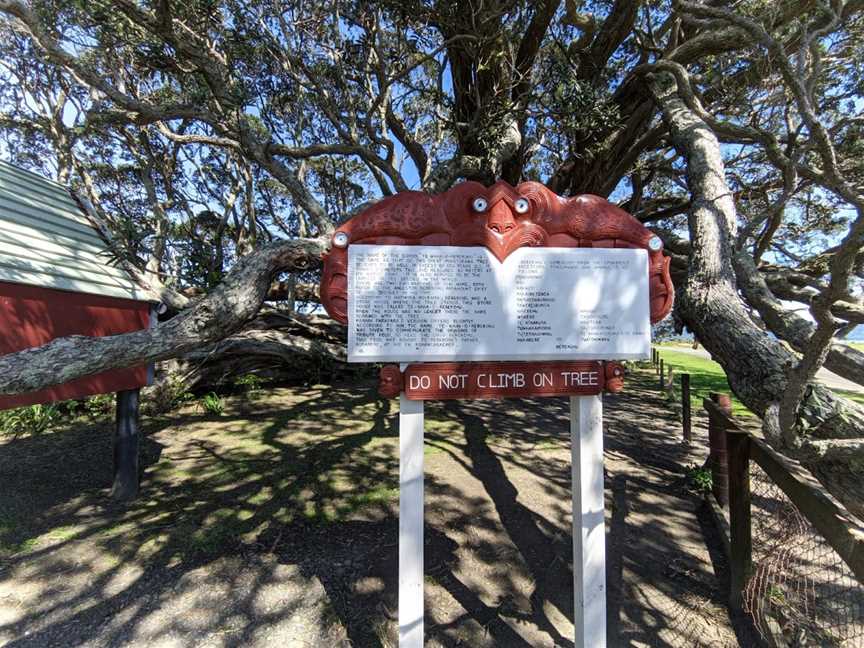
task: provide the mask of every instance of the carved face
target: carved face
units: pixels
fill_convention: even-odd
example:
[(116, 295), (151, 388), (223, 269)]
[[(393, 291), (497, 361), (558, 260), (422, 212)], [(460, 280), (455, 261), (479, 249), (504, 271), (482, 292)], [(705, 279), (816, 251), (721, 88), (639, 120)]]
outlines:
[(444, 208), (449, 225), (453, 228), (452, 239), (460, 241), (460, 245), (482, 245), (488, 248), (501, 262), (518, 247), (544, 245), (546, 241), (546, 232), (535, 224), (534, 218), (542, 207), (531, 194), (523, 194), (519, 191), (525, 184), (515, 189), (504, 181), (487, 188), (476, 182), (466, 182), (453, 188), (446, 196)]
[(402, 374), (398, 366), (393, 365), (389, 365), (382, 368), (379, 375), (379, 385), (378, 389), (380, 394), (388, 398), (393, 398), (399, 395), (403, 388)]
[(500, 236), (507, 236), (518, 227), (520, 221), (530, 221), (531, 204), (528, 198), (517, 194), (508, 186), (499, 184), (494, 186), (483, 195), (476, 196), (471, 202), (471, 209), (484, 223), (486, 228), (493, 233)]

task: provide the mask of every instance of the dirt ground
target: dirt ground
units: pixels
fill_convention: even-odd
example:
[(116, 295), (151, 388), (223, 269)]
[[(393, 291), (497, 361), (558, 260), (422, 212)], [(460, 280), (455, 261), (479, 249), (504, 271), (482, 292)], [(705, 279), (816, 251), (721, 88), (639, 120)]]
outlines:
[[(106, 421), (40, 437), (0, 442), (0, 645), (37, 648), (60, 647), (348, 646), (375, 648), (396, 645), (398, 473), (396, 403), (377, 398), (371, 384), (274, 390), (258, 397), (229, 399), (223, 416), (206, 416), (191, 406), (173, 415), (145, 420), (144, 475), (141, 498), (125, 506), (113, 504), (107, 496), (111, 475), (111, 423)], [(426, 474), (426, 646), (564, 647), (573, 645), (569, 444), (566, 399), (432, 403), (427, 407)], [(685, 468), (705, 458), (705, 428), (698, 416), (693, 450), (680, 444), (680, 425), (657, 394), (652, 373), (635, 373), (622, 395), (604, 397), (609, 645), (614, 646), (750, 646), (746, 630), (735, 631), (725, 604), (720, 543), (698, 496), (686, 489)]]

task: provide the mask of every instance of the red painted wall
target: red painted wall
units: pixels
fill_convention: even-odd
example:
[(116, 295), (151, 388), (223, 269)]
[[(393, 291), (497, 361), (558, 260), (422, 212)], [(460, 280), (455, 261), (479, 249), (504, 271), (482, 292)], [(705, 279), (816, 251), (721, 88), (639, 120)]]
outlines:
[[(10, 283), (0, 282), (0, 355), (42, 345), (55, 338), (71, 335), (102, 336), (119, 334), (142, 329), (149, 325), (149, 303)], [(147, 384), (147, 365), (136, 367), (109, 371), (80, 378), (42, 391), (13, 396), (0, 396), (0, 409), (76, 398), (137, 388)]]

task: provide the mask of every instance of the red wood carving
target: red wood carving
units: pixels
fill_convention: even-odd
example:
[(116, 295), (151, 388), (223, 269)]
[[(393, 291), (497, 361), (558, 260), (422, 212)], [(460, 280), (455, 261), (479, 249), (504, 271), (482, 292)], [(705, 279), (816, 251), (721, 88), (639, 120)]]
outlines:
[(616, 362), (583, 361), (579, 362), (452, 362), (410, 364), (403, 373), (395, 364), (382, 367), (379, 383), (379, 393), (386, 398), (396, 397), (402, 390), (411, 400), (492, 399), (512, 397), (575, 395), (596, 395), (605, 390), (615, 392), (623, 389), (624, 367)]
[(616, 362), (605, 362), (605, 391), (612, 393), (617, 393), (623, 390), (625, 374), (626, 376), (624, 366)]
[(322, 303), (332, 318), (347, 324), (347, 299), (348, 245), (363, 244), (485, 246), (501, 261), (519, 247), (642, 248), (648, 250), (651, 321), (655, 324), (670, 312), (673, 302), (673, 288), (670, 275), (670, 259), (663, 256), (661, 240), (629, 214), (599, 196), (585, 195), (568, 198), (560, 197), (540, 183), (526, 181), (515, 188), (502, 180), (489, 188), (471, 181), (459, 184), (441, 195), (431, 195), (421, 192), (405, 192), (383, 199), (340, 226), (334, 234), (332, 248), (325, 256), (320, 291)]
[(386, 398), (393, 398), (398, 397), (403, 388), (403, 380), (402, 373), (397, 365), (386, 365), (380, 369), (379, 380), (379, 394)]

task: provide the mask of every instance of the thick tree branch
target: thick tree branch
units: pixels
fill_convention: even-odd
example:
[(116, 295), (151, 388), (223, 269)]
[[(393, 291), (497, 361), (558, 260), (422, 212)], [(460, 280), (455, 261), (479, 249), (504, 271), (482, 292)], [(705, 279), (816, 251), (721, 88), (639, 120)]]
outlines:
[[(795, 351), (803, 352), (812, 338), (815, 327), (812, 323), (785, 308), (769, 288), (764, 275), (757, 270), (751, 256), (745, 251), (738, 251), (733, 258), (739, 285), (749, 304), (757, 310), (764, 323), (773, 333), (790, 344)], [(830, 346), (825, 361), (826, 368), (851, 381), (864, 385), (864, 354), (846, 345), (834, 343)]]
[(311, 302), (320, 302), (319, 285), (316, 283), (296, 283), (290, 280), (274, 282), (270, 288), (266, 299), (269, 301), (280, 301), (293, 300)]
[[(808, 438), (831, 439), (861, 439), (864, 426), (864, 409), (848, 400), (837, 397), (828, 389), (816, 383), (808, 383), (800, 401), (794, 408), (795, 425), (781, 427), (779, 420), (782, 413), (779, 405), (788, 389), (787, 370), (796, 364), (796, 358), (777, 341), (759, 329), (750, 319), (737, 290), (732, 245), (735, 238), (736, 218), (732, 195), (726, 183), (719, 142), (711, 130), (677, 93), (678, 88), (673, 76), (661, 73), (650, 77), (651, 90), (669, 125), (675, 146), (687, 161), (687, 178), (693, 205), (689, 215), (690, 238), (693, 245), (687, 282), (678, 290), (677, 311), (687, 326), (725, 370), (731, 388), (751, 410), (764, 417), (765, 438), (785, 453), (798, 456)], [(824, 483), (856, 514), (862, 514), (860, 477), (855, 476), (854, 465), (823, 461), (808, 463)], [(737, 259), (753, 264), (750, 255), (739, 253)], [(844, 471), (835, 470), (837, 465), (844, 466)]]
[(386, 111), (385, 115), (388, 128), (393, 132), (395, 136), (405, 148), (412, 160), (417, 170), (421, 183), (425, 179), (428, 172), (428, 156), (423, 146), (412, 136), (407, 131), (401, 119), (398, 118), (394, 112), (390, 101), (386, 106)]
[(423, 189), (430, 193), (441, 193), (450, 188), (459, 178), (468, 177), (481, 173), (484, 167), (483, 161), (479, 157), (464, 155), (458, 155), (435, 166), (424, 184)]
[(576, 74), (579, 79), (595, 81), (600, 81), (600, 71), (604, 69), (609, 58), (626, 38), (630, 35), (641, 4), (641, 0), (615, 0), (611, 10), (609, 14), (598, 31), (587, 51), (580, 56), (580, 64)]
[(324, 239), (307, 239), (273, 243), (254, 252), (241, 259), (219, 287), (189, 308), (170, 320), (154, 328), (121, 335), (91, 338), (82, 336), (58, 338), (40, 347), (0, 356), (0, 394), (13, 394), (33, 391), (112, 368), (119, 368), (171, 358), (206, 344), (220, 340), (238, 330), (256, 314), (266, 297), (273, 277), (281, 271), (307, 270), (315, 266), (326, 246)]

